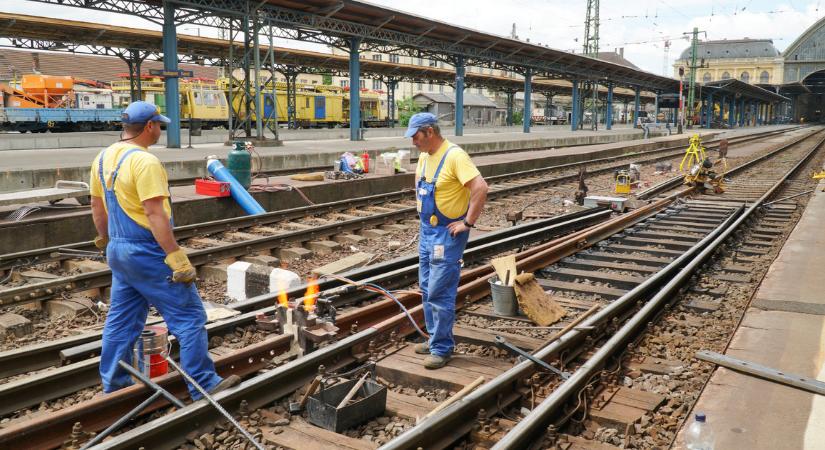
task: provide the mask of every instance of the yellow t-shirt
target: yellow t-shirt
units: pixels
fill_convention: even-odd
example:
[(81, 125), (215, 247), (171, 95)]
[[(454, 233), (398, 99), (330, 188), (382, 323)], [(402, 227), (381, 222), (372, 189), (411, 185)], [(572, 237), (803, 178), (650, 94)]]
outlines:
[[(142, 202), (148, 199), (159, 197), (165, 197), (164, 206), (167, 216), (171, 217), (171, 207), (169, 201), (168, 177), (164, 167), (156, 156), (148, 152), (146, 148), (123, 142), (117, 142), (106, 149), (103, 164), (103, 175), (107, 185), (111, 188), (111, 176), (117, 164), (126, 151), (135, 148), (140, 149), (125, 160), (119, 171), (115, 186), (115, 191), (120, 207), (127, 215), (144, 228), (149, 229), (149, 223), (144, 211)], [(99, 163), (100, 153), (93, 160), (90, 176), (90, 192), (92, 196), (105, 198), (99, 175)]]
[[(467, 212), (471, 191), (463, 185), (481, 174), (480, 173), (466, 152), (456, 145), (447, 156), (435, 186), (435, 195), (436, 205), (439, 211), (448, 218), (455, 219)], [(422, 152), (419, 156), (418, 164), (416, 170), (416, 182), (420, 179), (422, 170), (426, 162), (426, 180), (431, 183), (440, 161), (449, 147), (454, 145), (445, 139), (440, 148), (432, 155)]]

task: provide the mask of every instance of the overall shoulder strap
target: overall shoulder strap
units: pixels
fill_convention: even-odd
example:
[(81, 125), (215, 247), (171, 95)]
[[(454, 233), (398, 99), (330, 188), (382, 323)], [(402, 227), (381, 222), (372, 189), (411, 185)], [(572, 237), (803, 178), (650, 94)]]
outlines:
[(457, 148), (457, 145), (453, 144), (446, 150), (440, 161), (433, 178), (433, 182), (435, 182), (436, 181), (449, 154), (452, 149)]
[(126, 151), (124, 155), (119, 160), (113, 172), (112, 177), (112, 189), (114, 189), (116, 179), (121, 166), (126, 159), (132, 154), (136, 152), (141, 151), (137, 148), (133, 148)]

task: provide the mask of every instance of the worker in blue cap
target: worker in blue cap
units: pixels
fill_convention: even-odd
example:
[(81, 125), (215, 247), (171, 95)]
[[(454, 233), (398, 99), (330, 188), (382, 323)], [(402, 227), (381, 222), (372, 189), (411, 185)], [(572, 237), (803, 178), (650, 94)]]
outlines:
[(435, 115), (428, 113), (419, 113), (412, 116), (405, 134), (421, 152), (416, 170), (416, 189), (417, 207), (420, 218), (419, 249), (419, 281), (427, 331), (430, 336), (429, 341), (415, 345), (415, 353), (428, 354), (423, 365), (428, 369), (437, 369), (447, 365), (455, 345), (452, 331), (455, 319), (455, 303), (463, 254), (469, 235), (483, 209), (488, 190), (487, 184), (464, 150), (442, 137)]
[[(238, 383), (240, 379), (234, 375), (223, 380), (217, 374), (208, 352), (208, 337), (205, 329), (206, 312), (194, 283), (196, 273), (184, 250), (179, 247), (173, 233), (167, 174), (159, 159), (147, 150), (160, 139), (162, 124), (170, 122), (155, 105), (136, 100), (123, 111), (121, 140), (102, 151), (93, 161), (90, 176), (91, 205), (94, 224), (98, 234), (93, 243), (100, 249), (105, 250), (112, 277), (109, 311), (104, 325), (100, 369), (104, 393), (109, 393), (133, 384), (130, 374), (118, 366), (118, 361), (131, 362), (134, 345), (144, 329), (149, 307), (153, 305), (163, 317), (170, 332), (179, 341), (181, 368), (209, 393), (224, 389)], [(201, 395), (193, 386), (189, 386), (191, 398), (198, 399)]]

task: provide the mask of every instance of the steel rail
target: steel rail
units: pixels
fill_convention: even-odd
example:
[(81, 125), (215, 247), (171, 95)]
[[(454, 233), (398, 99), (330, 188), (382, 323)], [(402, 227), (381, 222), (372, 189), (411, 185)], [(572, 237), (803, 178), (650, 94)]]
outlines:
[[(102, 331), (97, 331), (20, 348), (0, 353), (0, 377), (7, 377), (57, 365), (66, 364), (99, 354)], [(527, 222), (510, 228), (496, 231), (472, 238), (468, 243), (468, 252), (465, 260), (469, 263), (474, 262), (472, 248), (491, 243), (538, 228), (545, 228), (557, 225), (557, 229), (547, 229), (548, 233), (562, 233), (590, 226), (610, 215), (603, 209), (593, 209), (566, 214), (547, 219)], [(341, 275), (354, 280), (368, 281), (392, 288), (413, 283), (417, 277), (417, 255), (409, 255), (373, 265), (349, 271)], [(275, 304), (275, 294), (269, 295), (263, 295), (229, 305), (233, 309), (243, 312), (255, 311)], [(207, 325), (208, 331), (217, 333), (235, 326), (243, 326), (255, 320), (244, 315)], [(319, 288), (323, 290), (330, 289), (342, 285), (338, 280), (329, 279), (320, 281)], [(306, 288), (305, 283), (287, 292), (290, 298), (300, 297)]]
[[(175, 227), (174, 232), (178, 240), (186, 239), (197, 236), (213, 234), (307, 217), (343, 211), (348, 209), (365, 207), (389, 202), (406, 200), (413, 190), (403, 190), (383, 194), (276, 211), (256, 216), (244, 216)], [(92, 240), (76, 243), (8, 254), (0, 255), (0, 270), (7, 270), (15, 266), (37, 264), (66, 259), (60, 256), (61, 250), (95, 250)], [(639, 153), (627, 153), (620, 155), (545, 167), (486, 177), (489, 183), (498, 183), (531, 176), (540, 176), (548, 172), (577, 168), (591, 164), (607, 163), (622, 159), (628, 159), (682, 149), (683, 144)], [(732, 139), (731, 145), (761, 139), (790, 131), (786, 129), (753, 134)], [(563, 182), (576, 179), (577, 175), (573, 174), (567, 176), (554, 178), (551, 182)], [(650, 162), (678, 155), (659, 156), (642, 162)], [(603, 172), (613, 170), (619, 166), (612, 166), (607, 168), (599, 169)], [(713, 143), (705, 148), (713, 148), (718, 146), (718, 140)]]
[[(324, 171), (328, 170), (328, 165), (320, 165), (307, 167), (288, 169), (278, 169), (261, 171), (260, 173), (266, 176), (277, 176), (318, 171)], [(757, 133), (746, 136), (749, 137), (759, 135), (759, 137), (765, 137), (801, 128), (801, 125), (780, 130), (774, 130)], [(511, 153), (515, 150), (493, 150), (489, 151), (475, 152), (470, 156), (487, 156)], [(189, 185), (193, 183), (196, 178), (177, 178), (169, 181), (172, 186)], [(530, 147), (516, 150), (519, 152), (525, 152), (546, 150), (548, 147)], [(577, 144), (561, 146), (555, 148), (572, 148), (595, 144), (585, 143), (587, 144)], [(410, 163), (417, 163), (418, 157), (410, 158)], [(738, 135), (735, 139), (741, 138)], [(670, 147), (672, 149), (679, 147)], [(656, 149), (660, 151), (665, 149)]]
[[(286, 366), (257, 376), (243, 383), (240, 387), (220, 396), (219, 401), (230, 409), (237, 407), (241, 399), (246, 399), (253, 408), (265, 405), (292, 392), (312, 379), (315, 375), (318, 364), (329, 364), (323, 360), (319, 360), (315, 352)], [(100, 448), (164, 448), (180, 444), (195, 423), (202, 425), (219, 419), (209, 408), (203, 408), (199, 402), (143, 425), (103, 443)], [(566, 252), (589, 246), (620, 228), (635, 224), (671, 203), (675, 196), (644, 207), (625, 215), (576, 233), (571, 237), (557, 239), (536, 249), (531, 249), (516, 255), (519, 260), (540, 254), (550, 260), (558, 260), (566, 256)], [(356, 344), (363, 347), (370, 340), (381, 342), (393, 333), (397, 336), (406, 336), (416, 332), (404, 314), (399, 314), (346, 340), (335, 343), (320, 350), (336, 354), (339, 360), (357, 353), (353, 348)], [(463, 274), (456, 301), (457, 308), (486, 297), (489, 293), (487, 279), (494, 269), (487, 264)], [(417, 306), (409, 308), (410, 315), (420, 324), (423, 320), (423, 306), (418, 302)], [(411, 296), (405, 295), (398, 298), (404, 303)]]
[(636, 336), (665, 304), (674, 302), (678, 292), (714, 253), (722, 245), (756, 212), (760, 209), (761, 205), (778, 191), (785, 181), (797, 173), (825, 143), (825, 138), (819, 141), (802, 159), (789, 170), (757, 200), (731, 218), (715, 229), (713, 233), (701, 242), (706, 244), (700, 247), (684, 266), (627, 322), (581, 366), (530, 413), (516, 424), (492, 449), (497, 450), (524, 449), (531, 445), (534, 438), (545, 430), (553, 415), (557, 414), (566, 402), (585, 385), (607, 362), (608, 358), (623, 350), (628, 342)]
[[(0, 385), (0, 415), (6, 414), (72, 393), (84, 388), (97, 385), (99, 381), (98, 370), (99, 358), (94, 356), (100, 352), (100, 340), (60, 353), (64, 363), (77, 362), (46, 372), (13, 382)], [(495, 240), (484, 235), (474, 241), (474, 246), (464, 255), (467, 261), (479, 261), (485, 257), (511, 248), (542, 241), (554, 236), (595, 224), (610, 216), (611, 211), (602, 209), (597, 211), (584, 211), (590, 214), (575, 213), (575, 218), (566, 221), (550, 220), (555, 223), (537, 228), (533, 222), (524, 224), (521, 229), (516, 228)], [(356, 322), (362, 326), (375, 323), (397, 313), (397, 305), (389, 301), (380, 301), (373, 304), (339, 316), (336, 325), (347, 332)], [(235, 327), (253, 324), (257, 313), (274, 311), (275, 295), (268, 295), (266, 302), (259, 302), (262, 308), (248, 312), (238, 317), (208, 325), (207, 330), (210, 336), (232, 331)], [(416, 256), (401, 259), (409, 264), (400, 270), (368, 278), (361, 281), (381, 283), (381, 279), (401, 277), (409, 285), (409, 274), (417, 275), (418, 265)], [(418, 300), (415, 296), (408, 296), (403, 298), (406, 307), (413, 307)], [(303, 291), (299, 288), (292, 290), (293, 296), (300, 296)], [(472, 271), (463, 274), (466, 279)], [(178, 347), (173, 346), (173, 354)]]
[[(193, 265), (199, 266), (223, 259), (241, 256), (257, 251), (269, 250), (297, 242), (303, 242), (340, 233), (397, 221), (416, 214), (414, 206), (389, 212), (318, 226), (311, 229), (295, 231), (202, 249), (187, 253)], [(51, 280), (27, 284), (13, 288), (0, 290), (0, 306), (6, 306), (37, 301), (47, 300), (55, 295), (105, 287), (111, 285), (111, 270), (104, 269)], [(494, 190), (488, 194), (489, 200), (530, 191), (577, 179), (578, 174), (569, 174), (548, 179)], [(88, 243), (81, 243), (76, 246), (53, 247), (49, 249), (48, 258), (43, 250), (38, 250), (40, 257), (28, 252), (6, 256), (7, 260), (35, 262), (41, 263), (52, 260), (60, 248), (69, 249), (85, 248)], [(501, 180), (520, 179), (531, 176), (535, 173), (559, 169), (567, 166), (574, 167), (582, 163), (571, 163), (566, 165), (517, 172), (487, 178), (492, 182), (501, 182)], [(222, 231), (226, 231), (227, 223), (230, 219), (225, 219), (215, 226), (207, 224), (192, 225), (185, 227), (185, 233), (203, 234), (216, 226)], [(590, 174), (609, 172), (625, 164), (597, 169)], [(259, 216), (260, 220), (275, 221), (275, 213)], [(311, 206), (289, 210), (289, 214), (298, 214), (298, 210), (306, 212)], [(653, 158), (644, 162), (673, 157), (668, 155)], [(255, 217), (243, 219), (255, 221)], [(598, 160), (590, 160), (589, 164)]]

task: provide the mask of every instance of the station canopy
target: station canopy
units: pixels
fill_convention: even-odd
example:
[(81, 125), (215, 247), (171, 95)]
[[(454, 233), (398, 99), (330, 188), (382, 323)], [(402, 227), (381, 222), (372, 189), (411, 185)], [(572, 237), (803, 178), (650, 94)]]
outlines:
[(730, 94), (740, 96), (746, 99), (750, 99), (770, 103), (791, 101), (788, 98), (771, 91), (758, 86), (749, 84), (736, 79), (729, 79), (725, 80), (719, 80), (711, 82), (703, 83), (701, 87), (706, 90), (708, 89), (712, 90), (714, 94)]
[[(10, 40), (12, 47), (23, 48), (108, 54), (115, 54), (110, 49), (135, 49), (160, 55), (162, 44), (162, 33), (157, 31), (16, 14), (0, 13), (0, 37)], [(364, 75), (408, 81), (426, 82), (430, 81), (447, 84), (455, 82), (455, 71), (445, 68), (362, 59), (360, 63)], [(320, 73), (341, 74), (348, 73), (349, 56), (278, 47), (274, 47), (275, 65), (292, 66), (308, 73)], [(178, 34), (178, 53), (185, 57), (185, 62), (226, 66), (229, 58), (229, 40)], [(523, 79), (468, 71), (464, 74), (467, 87), (477, 86), (503, 90), (518, 91), (523, 89)], [(552, 79), (534, 79), (532, 85), (535, 92), (549, 95), (570, 94), (571, 84), (568, 80)], [(615, 88), (614, 95), (620, 99), (631, 99), (635, 93), (630, 89)], [(235, 42), (233, 51), (237, 53), (244, 52), (243, 43)], [(261, 49), (263, 61), (268, 48), (264, 45)], [(604, 94), (608, 90), (602, 86), (599, 90)], [(652, 98), (652, 94), (642, 94), (646, 98)]]

